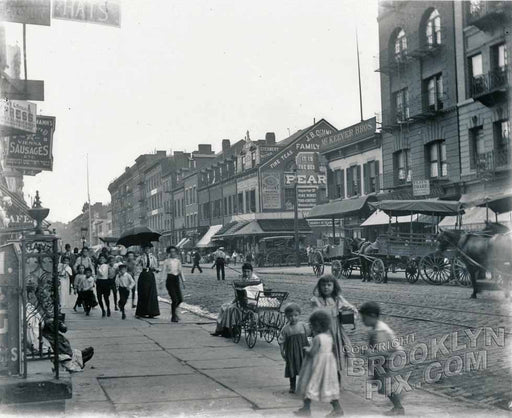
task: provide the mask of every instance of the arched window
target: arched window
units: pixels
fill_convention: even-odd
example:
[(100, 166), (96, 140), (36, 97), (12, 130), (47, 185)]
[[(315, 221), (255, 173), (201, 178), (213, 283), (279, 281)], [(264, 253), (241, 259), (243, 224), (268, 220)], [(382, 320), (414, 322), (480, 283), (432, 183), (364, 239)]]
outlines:
[(426, 25), (426, 33), (427, 45), (431, 46), (436, 45), (441, 45), (441, 20), (438, 10), (434, 9), (428, 18)]
[(403, 29), (400, 29), (395, 40), (395, 59), (398, 61), (402, 60), (406, 55), (407, 53), (407, 40), (406, 35)]

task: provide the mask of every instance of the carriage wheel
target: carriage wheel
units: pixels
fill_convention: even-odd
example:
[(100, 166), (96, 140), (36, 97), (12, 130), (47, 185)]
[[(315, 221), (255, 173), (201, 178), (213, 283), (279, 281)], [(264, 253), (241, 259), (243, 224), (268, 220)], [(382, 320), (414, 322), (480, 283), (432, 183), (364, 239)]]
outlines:
[(266, 342), (270, 343), (274, 340), (275, 336), (274, 324), (275, 324), (277, 320), (275, 312), (270, 311), (263, 313), (266, 318), (264, 325), (264, 331), (263, 336)]
[(451, 268), (449, 259), (441, 255), (438, 255), (433, 253), (426, 256), (421, 259), (419, 266), (422, 277), (425, 280), (430, 284), (439, 285), (446, 283), (450, 280), (451, 272)]
[(245, 332), (245, 339), (248, 347), (252, 349), (255, 345), (257, 340), (257, 336), (258, 326), (254, 312), (249, 311), (246, 318), (244, 330)]
[(352, 264), (350, 261), (346, 261), (342, 263), (341, 278), (346, 279), (350, 278), (353, 269)]
[(312, 259), (312, 265), (314, 274), (318, 277), (321, 276), (324, 272), (324, 259), (322, 253), (319, 251), (317, 251), (313, 254)]
[(339, 279), (342, 273), (342, 265), (340, 261), (338, 260), (333, 260), (331, 263), (331, 272), (333, 276), (337, 279)]
[(234, 309), (233, 310), (231, 314), (231, 337), (233, 342), (237, 344), (240, 341), (242, 324), (242, 313), (238, 307)]
[(416, 283), (419, 277), (419, 272), (418, 263), (413, 259), (412, 259), (407, 262), (405, 270), (405, 274), (406, 278), (409, 283)]
[(464, 261), (459, 257), (454, 257), (452, 264), (452, 269), (453, 275), (455, 279), (459, 285), (464, 287), (468, 287), (472, 286), (470, 274)]
[(377, 283), (381, 283), (385, 280), (386, 274), (386, 269), (384, 263), (380, 258), (376, 258), (372, 263), (370, 269), (370, 277)]

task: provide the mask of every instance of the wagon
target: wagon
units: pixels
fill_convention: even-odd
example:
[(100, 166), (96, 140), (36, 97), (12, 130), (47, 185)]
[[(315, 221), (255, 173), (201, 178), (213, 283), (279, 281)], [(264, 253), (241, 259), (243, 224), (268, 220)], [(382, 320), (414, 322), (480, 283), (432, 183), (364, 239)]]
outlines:
[[(359, 246), (362, 241), (361, 239), (353, 237), (354, 233), (352, 229), (346, 225), (352, 221), (360, 224), (359, 218), (363, 218), (371, 213), (370, 202), (378, 200), (375, 195), (366, 195), (347, 199), (335, 200), (328, 203), (316, 206), (310, 212), (308, 219), (315, 220), (326, 220), (330, 223), (332, 230), (332, 243), (316, 249), (312, 251), (309, 257), (309, 263), (312, 267), (315, 275), (319, 276), (323, 274), (325, 269), (325, 265), (331, 263), (331, 273), (337, 278), (349, 278), (355, 269), (360, 269), (360, 258), (357, 252)], [(335, 220), (339, 219), (342, 223), (342, 233), (337, 234)]]
[[(248, 300), (245, 287), (252, 283), (235, 281), (233, 285), (235, 294), (236, 306), (231, 313), (231, 333), (232, 341), (238, 344), (243, 333), (246, 343), (249, 348), (253, 348), (257, 342), (258, 336), (263, 339), (270, 344), (279, 334), (285, 323), (285, 318), (284, 314), (281, 310), (282, 305), (288, 296), (288, 292), (283, 292), (267, 290), (258, 292), (255, 300)], [(255, 285), (261, 282), (254, 282)]]
[[(453, 278), (451, 265), (455, 255), (454, 251), (447, 251), (441, 254), (436, 251), (437, 245), (436, 236), (439, 217), (450, 215), (459, 215), (464, 212), (460, 202), (452, 201), (428, 200), (387, 200), (376, 203), (369, 203), (372, 207), (383, 211), (390, 216), (390, 227), (393, 217), (406, 216), (411, 216), (410, 233), (395, 232), (379, 235), (373, 246), (375, 252), (362, 254), (362, 263), (368, 263), (370, 277), (377, 282), (382, 282), (386, 280), (388, 271), (404, 271), (407, 280), (411, 283), (415, 283), (420, 276), (429, 283), (439, 285), (447, 282)], [(431, 232), (413, 232), (412, 225), (413, 215), (418, 214), (432, 216)]]

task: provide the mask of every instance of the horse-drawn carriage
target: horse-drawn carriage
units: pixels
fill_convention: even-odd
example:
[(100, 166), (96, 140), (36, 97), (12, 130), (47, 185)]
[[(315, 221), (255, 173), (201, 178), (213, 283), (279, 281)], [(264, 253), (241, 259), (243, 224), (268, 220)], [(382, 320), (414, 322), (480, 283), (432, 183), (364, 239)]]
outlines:
[[(246, 288), (251, 285), (251, 282), (245, 281), (235, 281), (233, 284), (235, 295), (236, 306), (231, 313), (231, 335), (233, 342), (238, 343), (243, 332), (248, 347), (253, 348), (257, 341), (258, 335), (270, 344), (277, 337), (285, 323), (285, 318), (284, 314), (281, 310), (282, 305), (288, 296), (288, 292), (280, 292), (269, 290), (260, 291), (256, 294), (256, 298), (252, 300), (247, 297)], [(261, 284), (257, 281), (252, 284)]]
[[(460, 202), (433, 200), (388, 200), (370, 204), (375, 208), (382, 211), (389, 215), (390, 228), (388, 233), (379, 235), (374, 243), (362, 246), (360, 252), (363, 277), (367, 275), (376, 282), (385, 282), (389, 270), (394, 272), (403, 270), (407, 280), (411, 283), (416, 282), (420, 275), (426, 281), (432, 284), (438, 285), (448, 282), (452, 277), (452, 260), (455, 254), (454, 250), (448, 250), (442, 253), (437, 251), (437, 226), (439, 218), (443, 216), (457, 216), (464, 211)], [(430, 231), (413, 232), (413, 220), (415, 215), (427, 215), (431, 217), (431, 224)], [(409, 233), (392, 231), (392, 218), (397, 219), (404, 216), (410, 216), (410, 229)]]
[(312, 266), (314, 274), (319, 277), (324, 273), (326, 264), (331, 263), (331, 273), (337, 278), (347, 279), (351, 276), (353, 269), (360, 269), (360, 258), (357, 253), (359, 240), (353, 239), (354, 238), (341, 237), (339, 244), (333, 245), (328, 244), (319, 249), (313, 250), (309, 258), (309, 264)]

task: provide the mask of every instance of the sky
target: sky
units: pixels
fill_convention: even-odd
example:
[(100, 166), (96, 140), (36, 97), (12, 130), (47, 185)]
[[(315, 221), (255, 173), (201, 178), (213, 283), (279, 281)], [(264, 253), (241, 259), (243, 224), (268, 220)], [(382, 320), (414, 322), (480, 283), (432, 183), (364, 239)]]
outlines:
[(248, 129), (252, 140), (263, 139), (266, 132), (276, 132), (277, 141), (323, 117), (340, 130), (360, 120), (355, 33), (358, 27), (363, 95), (364, 117), (369, 118), (380, 112), (379, 76), (375, 71), (375, 58), (378, 52), (377, 0), (279, 0), (202, 0), (124, 0), (121, 4), (121, 28), (53, 19), (50, 27), (29, 25), (27, 29), (27, 78), (45, 81), (45, 102), (37, 102), (39, 114), (57, 117), (54, 139), (54, 170), (25, 178), (25, 196), (33, 196), (39, 190), (43, 204), (51, 209), (49, 220), (67, 222), (77, 216), (87, 198), (86, 155), (89, 159), (91, 201), (109, 202), (108, 184), (134, 162), (138, 155), (156, 150), (193, 152), (199, 143), (209, 143), (219, 152), (224, 137), (234, 142), (243, 138)]

